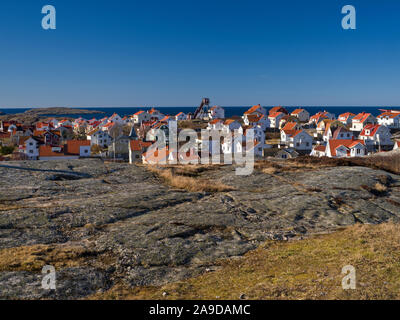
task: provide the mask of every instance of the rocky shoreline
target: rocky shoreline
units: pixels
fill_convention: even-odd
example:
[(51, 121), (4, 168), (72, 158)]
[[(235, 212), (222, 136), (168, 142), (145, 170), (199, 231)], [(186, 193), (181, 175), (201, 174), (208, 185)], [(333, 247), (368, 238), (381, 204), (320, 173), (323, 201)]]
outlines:
[[(217, 260), (241, 256), (269, 239), (280, 240), (296, 239), (319, 233), (324, 233), (357, 223), (374, 224), (400, 220), (400, 176), (364, 167), (332, 167), (309, 171), (299, 171), (270, 174), (257, 171), (246, 177), (236, 176), (233, 166), (205, 169), (199, 178), (212, 179), (233, 187), (234, 191), (217, 193), (195, 192), (173, 189), (164, 184), (143, 166), (102, 162), (96, 159), (65, 161), (10, 162), (0, 166), (0, 173), (3, 178), (0, 191), (0, 297), (21, 299), (51, 298), (62, 299), (85, 298), (121, 283), (130, 287), (160, 285), (198, 275), (214, 268)], [(45, 264), (54, 265), (57, 271), (57, 291), (41, 290), (41, 269)], [(387, 190), (378, 195), (371, 192), (377, 183), (385, 183)]]

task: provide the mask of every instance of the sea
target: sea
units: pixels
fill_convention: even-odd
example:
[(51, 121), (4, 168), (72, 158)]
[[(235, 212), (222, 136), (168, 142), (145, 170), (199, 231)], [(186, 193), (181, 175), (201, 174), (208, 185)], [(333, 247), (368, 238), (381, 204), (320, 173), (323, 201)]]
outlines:
[[(400, 107), (378, 107), (342, 106), (334, 107), (336, 106), (323, 107), (309, 106), (311, 107), (303, 106), (299, 107), (287, 106), (285, 107), (290, 113), (297, 108), (304, 108), (312, 115), (320, 111), (327, 111), (336, 115), (337, 116), (340, 114), (347, 112), (351, 112), (355, 114), (365, 111), (377, 116), (381, 113), (380, 109), (387, 109), (400, 110)], [(45, 115), (50, 117), (54, 116), (61, 117), (77, 118), (81, 117), (87, 119), (108, 117), (115, 113), (122, 117), (132, 115), (141, 110), (150, 110), (150, 108), (130, 107), (89, 107), (91, 108), (84, 107), (79, 108), (88, 110), (92, 109), (105, 113), (93, 114), (83, 114), (53, 115), (51, 114)], [(197, 107), (157, 107), (156, 109), (166, 115), (175, 115), (180, 112), (189, 113), (194, 113)], [(252, 106), (222, 106), (225, 110), (225, 117), (229, 118), (233, 116), (242, 116), (244, 112)], [(22, 113), (33, 108), (0, 108), (3, 113), (8, 114)], [(266, 109), (272, 108), (272, 106), (265, 106)]]

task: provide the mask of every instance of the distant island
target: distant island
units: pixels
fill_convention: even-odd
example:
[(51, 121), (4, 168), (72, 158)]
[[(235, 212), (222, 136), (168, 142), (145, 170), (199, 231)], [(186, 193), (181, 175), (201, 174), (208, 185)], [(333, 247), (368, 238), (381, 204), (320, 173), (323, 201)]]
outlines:
[(104, 112), (96, 110), (79, 109), (62, 107), (52, 107), (50, 108), (34, 108), (26, 111), (22, 113), (10, 114), (5, 114), (0, 111), (0, 120), (7, 121), (16, 121), (21, 122), (27, 124), (31, 124), (41, 120), (46, 117), (51, 116), (57, 117), (58, 116), (62, 116), (82, 114), (104, 114)]
[(79, 109), (62, 107), (53, 107), (49, 108), (35, 108), (25, 111), (24, 114), (33, 115), (67, 115), (86, 114), (98, 114), (103, 113), (104, 115), (104, 112), (96, 110)]

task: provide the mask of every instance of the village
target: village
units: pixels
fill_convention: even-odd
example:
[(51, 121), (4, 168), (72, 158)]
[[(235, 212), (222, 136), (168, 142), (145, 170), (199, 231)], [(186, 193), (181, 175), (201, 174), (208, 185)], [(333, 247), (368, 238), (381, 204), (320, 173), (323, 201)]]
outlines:
[[(260, 105), (256, 105), (247, 110), (243, 115), (225, 118), (225, 109), (219, 106), (209, 107), (202, 105), (199, 113), (194, 115), (181, 112), (175, 115), (166, 115), (154, 108), (146, 111), (142, 110), (130, 116), (121, 117), (117, 114), (99, 119), (63, 119), (51, 118), (29, 125), (22, 124), (15, 121), (0, 121), (0, 161), (17, 160), (56, 160), (98, 157), (109, 160), (133, 163), (156, 164), (161, 160), (147, 150), (157, 141), (157, 129), (165, 132), (167, 139), (164, 161), (174, 161), (173, 152), (168, 143), (168, 132), (172, 129), (178, 130), (191, 129), (197, 133), (196, 145), (187, 155), (196, 161), (205, 147), (211, 156), (250, 152), (254, 153), (255, 160), (271, 157), (282, 159), (295, 158), (304, 155), (335, 158), (348, 157), (361, 157), (400, 149), (400, 111), (382, 109), (380, 115), (376, 117), (370, 113), (366, 112), (355, 114), (347, 112), (337, 116), (325, 110), (312, 115), (305, 109), (299, 108), (290, 113), (283, 107), (274, 107), (268, 110)], [(202, 141), (201, 131), (223, 132), (224, 138), (217, 141)], [(254, 143), (246, 145), (245, 136), (250, 128), (254, 133)], [(244, 138), (239, 140), (233, 138), (238, 131)]]

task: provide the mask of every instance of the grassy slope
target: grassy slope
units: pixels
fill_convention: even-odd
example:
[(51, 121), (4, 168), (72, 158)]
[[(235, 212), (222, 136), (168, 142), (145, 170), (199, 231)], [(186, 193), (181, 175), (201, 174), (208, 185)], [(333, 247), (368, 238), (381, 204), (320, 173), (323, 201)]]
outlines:
[[(288, 242), (277, 242), (269, 241), (259, 248), (238, 259), (233, 259), (220, 262), (220, 269), (214, 272), (206, 273), (199, 277), (176, 283), (169, 284), (162, 287), (152, 287), (129, 289), (119, 287), (92, 298), (111, 299), (238, 299), (242, 293), (249, 299), (400, 299), (400, 225), (390, 224), (375, 225), (357, 225), (331, 234), (317, 236), (304, 240)], [(344, 291), (341, 286), (342, 277), (341, 273), (342, 267), (350, 264), (356, 268), (357, 282), (357, 290)], [(167, 296), (163, 298), (162, 292), (168, 292)]]

